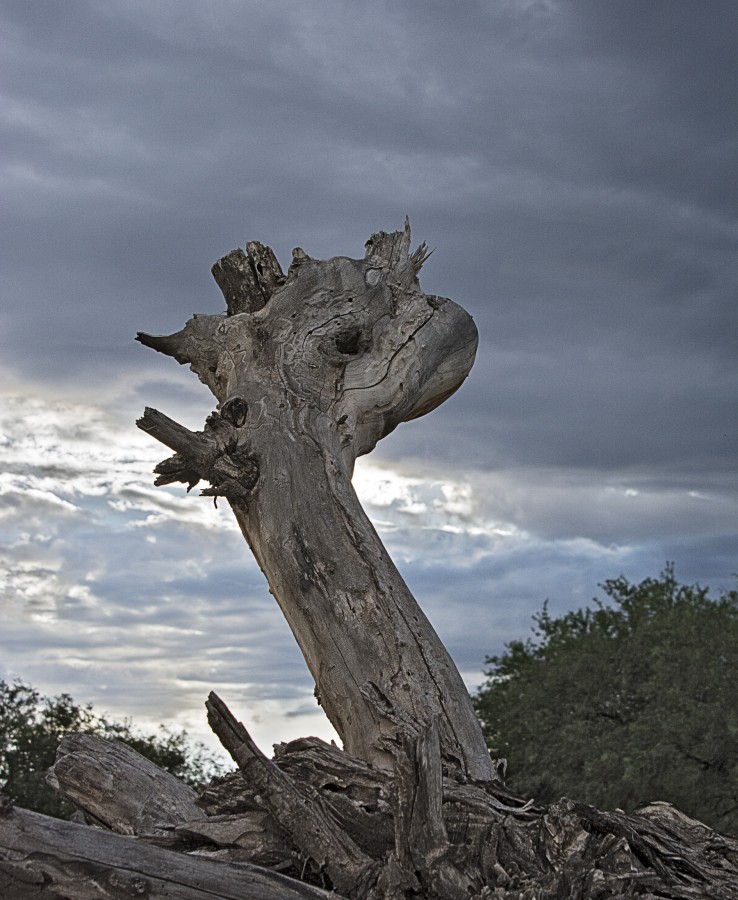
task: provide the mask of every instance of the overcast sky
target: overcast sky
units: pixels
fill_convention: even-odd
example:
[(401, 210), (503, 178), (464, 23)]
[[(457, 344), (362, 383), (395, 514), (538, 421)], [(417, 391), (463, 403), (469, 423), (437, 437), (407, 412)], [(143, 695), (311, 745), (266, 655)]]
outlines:
[(555, 613), (589, 603), (604, 578), (655, 576), (672, 559), (680, 580), (730, 589), (738, 569), (738, 306), (735, 0), (580, 0), (366, 0), (268, 0), (2, 0), (0, 18), (2, 201), (0, 480), (3, 591), (0, 609), (0, 677), (20, 676), (49, 694), (69, 691), (76, 699), (144, 724), (162, 721), (205, 735), (203, 700), (215, 688), (262, 742), (330, 731), (314, 700), (308, 671), (227, 508), (177, 489), (154, 489), (151, 469), (168, 452), (133, 426), (147, 404), (199, 429), (214, 401), (192, 373), (132, 341), (136, 330), (169, 334), (195, 312), (220, 313), (224, 301), (209, 273), (214, 260), (251, 239), (271, 245), (285, 268), (297, 244), (314, 257), (360, 256), (371, 232), (398, 229), (409, 214), (415, 239), (437, 248), (420, 275), (423, 290), (451, 297), (473, 314), (482, 337), (475, 369), (461, 391), (429, 416), (402, 426), (357, 467), (356, 486), (390, 551), (472, 687), (481, 680), (485, 657), (527, 632), (547, 596)]

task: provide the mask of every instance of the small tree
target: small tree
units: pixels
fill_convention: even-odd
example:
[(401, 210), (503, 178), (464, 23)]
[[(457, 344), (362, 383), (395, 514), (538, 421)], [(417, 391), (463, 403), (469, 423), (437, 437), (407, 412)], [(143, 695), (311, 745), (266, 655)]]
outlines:
[(510, 642), (502, 655), (489, 657), (488, 679), (474, 700), (492, 751), (509, 758), (508, 785), (548, 803), (566, 794), (604, 808), (631, 808), (658, 796), (717, 828), (738, 833), (738, 592), (733, 591), (711, 600), (707, 588), (678, 584), (671, 564), (659, 577), (632, 584), (622, 576), (601, 585), (613, 606), (602, 604), (553, 618), (546, 607), (536, 617), (535, 639)]
[(211, 758), (202, 744), (192, 744), (184, 732), (173, 732), (162, 726), (157, 733), (144, 733), (134, 728), (129, 720), (117, 722), (95, 713), (91, 704), (79, 705), (67, 692), (53, 698), (43, 696), (34, 688), (20, 680), (10, 683), (0, 680), (0, 791), (25, 808), (60, 818), (68, 818), (74, 811), (74, 806), (65, 800), (46, 783), (47, 771), (55, 764), (58, 745), (64, 736), (76, 733), (90, 734), (126, 744), (148, 759), (193, 787), (201, 786), (220, 770), (221, 766)]

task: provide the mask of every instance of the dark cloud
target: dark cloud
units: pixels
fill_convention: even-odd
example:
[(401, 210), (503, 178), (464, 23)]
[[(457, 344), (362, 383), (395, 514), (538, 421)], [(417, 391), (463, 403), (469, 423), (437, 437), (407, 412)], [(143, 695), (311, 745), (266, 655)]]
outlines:
[[(9, 553), (3, 560), (28, 614), (2, 640), (18, 661), (39, 647), (33, 670), (46, 685), (81, 672), (77, 684), (91, 683), (111, 635), (142, 628), (151, 690), (140, 709), (182, 708), (200, 688), (185, 649), (193, 631), (211, 679), (250, 684), (239, 697), (260, 697), (265, 722), (275, 696), (290, 696), (299, 723), (310, 682), (277, 614), (237, 536), (191, 498), (150, 488), (150, 471), (160, 452), (126, 437), (144, 404), (154, 405), (196, 428), (213, 401), (190, 372), (132, 342), (135, 331), (174, 332), (193, 312), (218, 312), (224, 304), (208, 270), (213, 261), (250, 238), (271, 244), (284, 265), (297, 244), (315, 256), (360, 255), (370, 232), (398, 227), (409, 212), (416, 238), (437, 248), (421, 275), (424, 290), (455, 298), (473, 313), (482, 337), (477, 364), (459, 394), (428, 418), (402, 426), (374, 453), (379, 464), (423, 481), (385, 508), (375, 496), (371, 514), (391, 519), (385, 535), (467, 674), (523, 628), (546, 595), (565, 606), (588, 601), (597, 581), (623, 571), (632, 578), (653, 574), (672, 557), (682, 578), (726, 586), (735, 568), (738, 320), (736, 250), (735, 4), (572, 0), (501, 0), (453, 5), (436, 0), (358, 5), (324, 0), (299, 8), (289, 2), (93, 0), (8, 0), (0, 14), (3, 269), (2, 354), (9, 387), (2, 447), (8, 460), (0, 484)], [(470, 491), (470, 511), (439, 513), (439, 483)], [(107, 689), (121, 701), (134, 690), (130, 656), (119, 663)], [(158, 647), (177, 662), (171, 680), (151, 661)], [(464, 615), (454, 614), (448, 596), (463, 592)], [(225, 633), (237, 635), (249, 653), (223, 643)], [(490, 630), (465, 629), (489, 615)]]

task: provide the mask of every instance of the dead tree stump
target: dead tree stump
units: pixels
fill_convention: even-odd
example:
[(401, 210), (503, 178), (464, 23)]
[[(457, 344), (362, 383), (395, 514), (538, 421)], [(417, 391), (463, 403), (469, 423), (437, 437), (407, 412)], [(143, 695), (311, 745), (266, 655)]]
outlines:
[(278, 746), (270, 761), (216, 694), (207, 699), (208, 720), (239, 769), (211, 783), (199, 797), (126, 749), (78, 736), (64, 739), (49, 783), (85, 811), (87, 825), (55, 822), (5, 805), (0, 820), (0, 895), (11, 897), (254, 897), (272, 899), (328, 896), (372, 900), (503, 898), (738, 898), (738, 844), (661, 803), (633, 813), (603, 812), (566, 800), (544, 809), (507, 791), (489, 754), (459, 672), (392, 562), (354, 493), (351, 481), (355, 460), (401, 423), (430, 412), (460, 386), (474, 362), (478, 333), (470, 316), (450, 300), (422, 293), (417, 275), (428, 254), (424, 244), (411, 254), (409, 224), (401, 232), (373, 234), (363, 259), (314, 260), (297, 248), (286, 277), (269, 247), (253, 242), (217, 261), (212, 272), (226, 299), (227, 314), (194, 316), (182, 330), (167, 336), (138, 335), (138, 341), (189, 365), (216, 397), (217, 408), (197, 434), (150, 408), (136, 424), (175, 452), (156, 467), (156, 484), (209, 482), (203, 495), (226, 498), (299, 644), (316, 684), (316, 696), (343, 741), (343, 750), (312, 737)]
[(217, 262), (213, 269), (230, 309), (226, 316), (195, 316), (180, 332), (166, 337), (138, 336), (139, 341), (190, 365), (218, 399), (218, 408), (202, 434), (194, 435), (150, 409), (137, 424), (178, 453), (158, 466), (159, 484), (180, 480), (191, 486), (200, 478), (211, 482), (206, 492), (226, 497), (304, 655), (316, 684), (316, 695), (348, 752), (391, 772), (398, 735), (414, 734), (436, 720), (444, 759), (464, 775), (479, 779), (492, 778), (492, 767), (476, 717), (456, 667), (398, 573), (356, 497), (351, 481), (355, 459), (400, 424), (432, 409), (459, 387), (472, 366), (478, 336), (471, 317), (450, 300), (423, 295), (416, 278), (426, 252), (408, 255), (410, 232), (373, 235), (363, 261), (341, 257), (319, 262), (296, 250), (286, 279), (269, 249), (253, 243)]

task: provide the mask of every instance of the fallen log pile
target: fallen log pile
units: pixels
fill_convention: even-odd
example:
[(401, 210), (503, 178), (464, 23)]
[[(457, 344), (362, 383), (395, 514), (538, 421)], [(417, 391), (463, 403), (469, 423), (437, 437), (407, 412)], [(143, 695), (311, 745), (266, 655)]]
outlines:
[(129, 748), (85, 734), (64, 738), (48, 782), (80, 810), (75, 823), (57, 820), (5, 805), (0, 813), (0, 896), (7, 898), (193, 898), (263, 898), (267, 900), (338, 897), (360, 900), (398, 900), (408, 898), (543, 900), (629, 897), (731, 900), (738, 897), (738, 840), (717, 834), (665, 803), (653, 803), (633, 813), (605, 812), (565, 799), (545, 809), (510, 793), (499, 780), (473, 783), (444, 772), (434, 727), (398, 751), (394, 777), (314, 737), (277, 745), (273, 761), (266, 758), (217, 696), (211, 695), (208, 703), (210, 722), (240, 768), (211, 782), (200, 795)]

